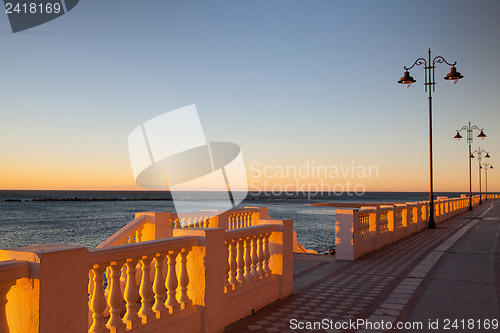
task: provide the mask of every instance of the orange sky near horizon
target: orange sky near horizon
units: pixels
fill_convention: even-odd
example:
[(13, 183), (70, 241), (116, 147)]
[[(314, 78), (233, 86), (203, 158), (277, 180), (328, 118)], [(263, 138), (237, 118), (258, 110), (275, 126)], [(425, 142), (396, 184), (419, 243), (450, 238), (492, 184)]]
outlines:
[[(286, 166), (254, 162), (246, 165), (249, 190), (254, 191), (321, 191), (327, 192), (368, 191), (385, 191), (424, 192), (428, 191), (428, 172), (415, 168), (391, 168), (387, 166), (376, 167), (371, 174), (354, 174), (350, 172), (342, 171), (342, 167), (348, 169), (352, 164), (330, 166), (337, 168), (339, 176), (335, 177), (335, 172), (323, 172), (329, 168), (318, 163), (315, 167), (319, 168), (320, 175), (312, 175), (312, 167), (307, 168), (305, 163), (301, 164), (289, 165), (286, 173)], [(0, 190), (143, 190), (135, 184), (130, 167), (126, 164), (114, 162), (104, 163), (77, 163), (57, 161), (52, 161), (44, 163), (35, 161), (31, 163), (12, 163), (0, 165)], [(435, 191), (442, 192), (468, 192), (468, 174), (461, 171), (461, 179), (456, 178), (455, 172), (451, 174), (445, 170), (438, 169), (435, 173)], [(500, 192), (500, 178), (496, 174), (496, 169), (492, 169), (488, 174), (488, 192)], [(473, 192), (479, 192), (478, 182), (477, 165), (473, 164)], [(485, 181), (483, 172), (482, 191), (485, 192)], [(302, 166), (303, 173), (299, 171)]]

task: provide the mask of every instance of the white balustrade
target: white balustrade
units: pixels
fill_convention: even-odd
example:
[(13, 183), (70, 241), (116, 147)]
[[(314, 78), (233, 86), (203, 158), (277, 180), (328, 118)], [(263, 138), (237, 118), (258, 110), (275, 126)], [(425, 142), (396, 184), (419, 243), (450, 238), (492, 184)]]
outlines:
[[(120, 331), (129, 330), (157, 319), (173, 314), (189, 307), (190, 301), (187, 293), (189, 282), (187, 266), (187, 255), (193, 246), (197, 245), (198, 238), (186, 236), (157, 241), (136, 243), (93, 250), (90, 253), (91, 266), (89, 274), (92, 278), (92, 292), (90, 296), (91, 302), (92, 322), (88, 332)], [(106, 306), (104, 290), (104, 271), (109, 267), (110, 273), (108, 283), (109, 289), (107, 300), (109, 308), (109, 317), (105, 325), (104, 311)], [(122, 271), (126, 271), (125, 288), (123, 294), (120, 280)], [(163, 274), (164, 259), (167, 258), (167, 276)], [(154, 279), (151, 283), (151, 262), (154, 262)], [(137, 267), (141, 276), (140, 285), (136, 283)], [(177, 275), (176, 266), (178, 256), (180, 269)], [(121, 318), (124, 303), (126, 312)], [(154, 295), (154, 305), (150, 306)], [(138, 300), (142, 304), (138, 310)], [(182, 310), (179, 301), (183, 304)], [(180, 284), (180, 290), (176, 289)]]
[(269, 242), (269, 238), (272, 232), (276, 231), (275, 225), (261, 225), (251, 227), (236, 229), (226, 231), (226, 247), (228, 262), (226, 266), (226, 272), (227, 282), (226, 286), (231, 286), (225, 289), (225, 293), (242, 288), (249, 287), (256, 282), (272, 275), (269, 263), (270, 257)]
[[(391, 206), (383, 205), (379, 207), (361, 207), (361, 209), (336, 209), (336, 230), (335, 234), (336, 250), (337, 259), (353, 260), (365, 254), (378, 249), (421, 230), (426, 227), (430, 215), (429, 202), (416, 202), (418, 203), (396, 204)], [(456, 215), (468, 210), (469, 197), (464, 196), (457, 198), (438, 197), (435, 203), (435, 222), (440, 223)], [(473, 202), (476, 206), (479, 202), (479, 196), (473, 196)]]
[[(17, 288), (15, 292), (37, 294), (41, 303), (43, 296), (58, 300), (54, 310), (45, 308), (43, 313), (50, 313), (50, 318), (57, 318), (57, 314), (62, 313), (68, 317), (70, 310), (74, 315), (70, 326), (72, 331), (105, 332), (141, 332), (185, 329), (191, 331), (221, 331), (224, 327), (281, 298), (289, 296), (293, 289), (293, 226), (291, 220), (271, 220), (263, 208), (246, 208), (241, 210), (225, 212), (216, 217), (210, 212), (200, 212), (195, 216), (181, 216), (179, 221), (177, 215), (163, 212), (148, 212), (136, 214), (136, 218), (95, 249), (62, 245), (43, 245), (17, 250), (0, 250), (5, 259), (15, 258), (23, 251), (37, 251), (33, 257), (62, 258), (57, 260), (32, 261), (44, 266), (45, 272), (55, 265), (57, 269), (63, 271), (65, 266), (71, 266), (63, 280), (52, 283), (46, 279), (39, 284), (44, 286), (44, 290), (54, 290), (50, 295), (43, 295), (36, 290)], [(6, 295), (16, 281), (5, 267), (19, 264), (0, 260), (0, 332), (11, 330), (7, 321)], [(61, 325), (69, 325), (64, 321), (50, 320), (40, 317), (40, 330), (55, 332), (64, 330)], [(39, 315), (39, 307), (19, 304), (33, 318)], [(22, 280), (29, 284), (29, 264), (23, 261)], [(179, 223), (179, 229), (174, 228), (175, 221)], [(44, 299), (43, 304), (51, 303)]]

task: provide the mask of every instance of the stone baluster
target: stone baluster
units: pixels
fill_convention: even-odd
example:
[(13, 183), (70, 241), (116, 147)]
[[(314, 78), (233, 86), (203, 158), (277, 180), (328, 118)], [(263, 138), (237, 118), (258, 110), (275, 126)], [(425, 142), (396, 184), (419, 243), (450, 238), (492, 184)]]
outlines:
[(91, 270), (89, 272), (88, 292), (89, 297), (88, 299), (89, 311), (91, 308), (92, 299), (94, 287), (94, 272), (95, 271)]
[[(127, 280), (127, 276), (125, 267), (122, 267), (122, 268), (120, 272), (120, 283), (122, 295), (124, 293), (126, 285)], [(125, 310), (125, 308), (122, 304), (122, 310)]]
[(235, 289), (239, 286), (237, 279), (237, 259), (236, 261), (237, 253), (237, 245), (236, 241), (232, 240), (234, 241), (230, 241), (229, 266), (230, 267), (229, 274), (229, 282), (233, 287), (233, 289)]
[(176, 298), (176, 290), (178, 286), (177, 276), (175, 268), (176, 264), (176, 259), (179, 251), (170, 251), (168, 255), (167, 254), (168, 260), (168, 269), (167, 278), (165, 282), (165, 285), (167, 289), (167, 299), (164, 305), (169, 309), (171, 314), (172, 313), (179, 308), (179, 304)]
[(139, 296), (136, 281), (136, 267), (138, 260), (134, 259), (128, 259), (126, 263), (126, 271), (127, 277), (125, 290), (124, 294), (124, 298), (126, 302), (126, 312), (124, 316), (123, 320), (127, 326), (127, 329), (131, 329), (137, 326), (140, 318), (137, 313), (137, 303)]
[(225, 253), (226, 261), (226, 265), (225, 272), (226, 270), (225, 279), (225, 291), (226, 293), (230, 291), (232, 288), (231, 289), (230, 276), (230, 265), (229, 261), (230, 257), (230, 241), (226, 241), (225, 244), (226, 249)]
[(258, 258), (257, 267), (257, 272), (259, 276), (259, 278), (261, 278), (265, 276), (265, 273), (263, 269), (263, 263), (264, 259), (263, 248), (262, 235), (258, 235), (257, 238), (257, 254)]
[(121, 274), (120, 273), (123, 263), (119, 261), (116, 262), (112, 262), (110, 266), (111, 270), (110, 279), (111, 280), (107, 282), (110, 286), (108, 297), (108, 304), (110, 308), (110, 317), (108, 321), (106, 326), (111, 330), (116, 331), (122, 330), (125, 325), (120, 316), (122, 308), (123, 300), (123, 296), (121, 288), (120, 279)]
[[(110, 292), (111, 271), (111, 267), (109, 266), (108, 265), (105, 269), (104, 273), (106, 278), (106, 284), (104, 292), (105, 296), (105, 298), (107, 301), (108, 296)], [(106, 301), (106, 307), (109, 311), (109, 306)]]
[(166, 309), (164, 303), (166, 296), (166, 294), (163, 273), (163, 260), (166, 255), (160, 254), (156, 254), (154, 259), (155, 267), (155, 276), (153, 284), (153, 289), (155, 301), (152, 309), (155, 313), (157, 318), (159, 318), (162, 312)]
[(189, 282), (189, 277), (187, 269), (187, 256), (191, 248), (186, 248), (180, 252), (180, 270), (179, 277), (180, 291), (179, 302), (181, 305), (181, 309), (185, 309), (191, 305), (191, 302), (189, 298), (187, 293)]
[(251, 239), (252, 238), (248, 237), (244, 240), (244, 259), (245, 263), (244, 268), (244, 277), (246, 281), (246, 284), (250, 284), (253, 279), (251, 273), (252, 258), (251, 257)]
[(93, 321), (91, 326), (88, 332), (97, 333), (106, 332), (108, 331), (105, 325), (104, 321), (104, 317), (103, 313), (106, 307), (106, 303), (104, 293), (104, 277), (103, 277), (105, 268), (99, 265), (94, 265), (94, 268), (92, 269), (93, 279), (93, 289), (91, 295), (91, 307)]
[(135, 243), (135, 233), (133, 234), (128, 236), (127, 241), (128, 239), (128, 244), (132, 244)]
[(270, 258), (269, 241), (270, 234), (268, 233), (266, 234), (265, 234), (263, 239), (264, 241), (264, 258), (263, 267), (264, 271), (268, 277), (269, 276), (272, 275), (272, 272), (270, 268), (269, 262)]
[(257, 239), (254, 235), (254, 237), (252, 237), (252, 252), (251, 256), (252, 258), (251, 273), (254, 280), (257, 280), (259, 276), (258, 277), (257, 268), (258, 259), (257, 250)]
[(243, 277), (245, 263), (244, 260), (244, 240), (242, 239), (238, 239), (240, 240), (237, 240), (237, 277), (236, 277), (239, 282), (242, 283), (244, 282), (244, 275)]
[(144, 257), (141, 259), (142, 275), (141, 282), (140, 286), (139, 293), (141, 297), (141, 307), (138, 314), (142, 319), (143, 324), (149, 321), (150, 316), (153, 312), (151, 307), (153, 295), (150, 272), (151, 274), (151, 265), (152, 257)]
[(142, 234), (144, 227), (139, 228), (136, 232), (136, 240), (137, 242), (141, 242), (142, 240)]

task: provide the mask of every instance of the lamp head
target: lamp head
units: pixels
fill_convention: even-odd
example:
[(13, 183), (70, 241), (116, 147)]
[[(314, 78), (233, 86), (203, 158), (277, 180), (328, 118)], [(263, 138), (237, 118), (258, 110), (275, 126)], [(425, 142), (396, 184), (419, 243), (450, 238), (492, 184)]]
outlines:
[(398, 82), (399, 83), (405, 85), (406, 87), (410, 87), (412, 83), (416, 82), (413, 77), (411, 77), (408, 70), (405, 70), (405, 72), (403, 76)]
[(490, 166), (490, 169), (493, 169), (493, 166)]
[(455, 66), (453, 66), (450, 71), (444, 78), (446, 80), (450, 80), (454, 82), (454, 83), (458, 82), (458, 80), (463, 78), (463, 75), (456, 70)]
[(455, 139), (459, 140), (463, 138), (460, 134), (458, 130), (457, 133), (454, 137)]
[(471, 153), (470, 158), (475, 158), (474, 154), (472, 154)]
[(486, 136), (483, 131), (483, 129), (481, 129), (480, 134), (478, 136), (479, 138), (484, 139)]
[(485, 158), (490, 158), (490, 157), (489, 153), (486, 153)]

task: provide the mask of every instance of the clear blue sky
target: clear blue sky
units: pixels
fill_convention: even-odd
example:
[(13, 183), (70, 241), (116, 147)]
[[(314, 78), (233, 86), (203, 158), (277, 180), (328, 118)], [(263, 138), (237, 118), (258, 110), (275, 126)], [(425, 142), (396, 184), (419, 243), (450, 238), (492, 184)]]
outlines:
[(490, 152), (492, 164), (498, 168), (488, 174), (490, 190), (500, 191), (500, 123), (500, 19), (500, 1), (187, 1), (82, 0), (72, 11), (53, 21), (26, 31), (12, 34), (6, 14), (0, 12), (0, 120), (0, 189), (36, 187), (53, 187), (68, 188), (129, 186), (134, 183), (128, 160), (127, 137), (134, 127), (157, 115), (190, 104), (196, 104), (208, 139), (212, 141), (228, 141), (240, 144), (247, 165), (255, 161), (263, 165), (300, 165), (309, 160), (321, 165), (376, 165), (379, 170), (378, 179), (366, 181), (367, 190), (386, 190), (427, 191), (428, 184), (428, 113), (422, 65), (410, 73), (418, 81), (408, 89), (397, 84), (405, 65), (411, 65), (417, 57), (426, 57), (428, 48), (452, 62), (457, 61), (457, 69), (466, 77), (455, 85), (441, 79), (450, 69), (441, 63), (436, 69), (437, 84), (434, 99), (435, 166), (436, 190), (464, 191), (468, 189), (466, 143), (454, 141), (455, 130), (470, 121), (485, 129), (488, 138), (474, 144)]

